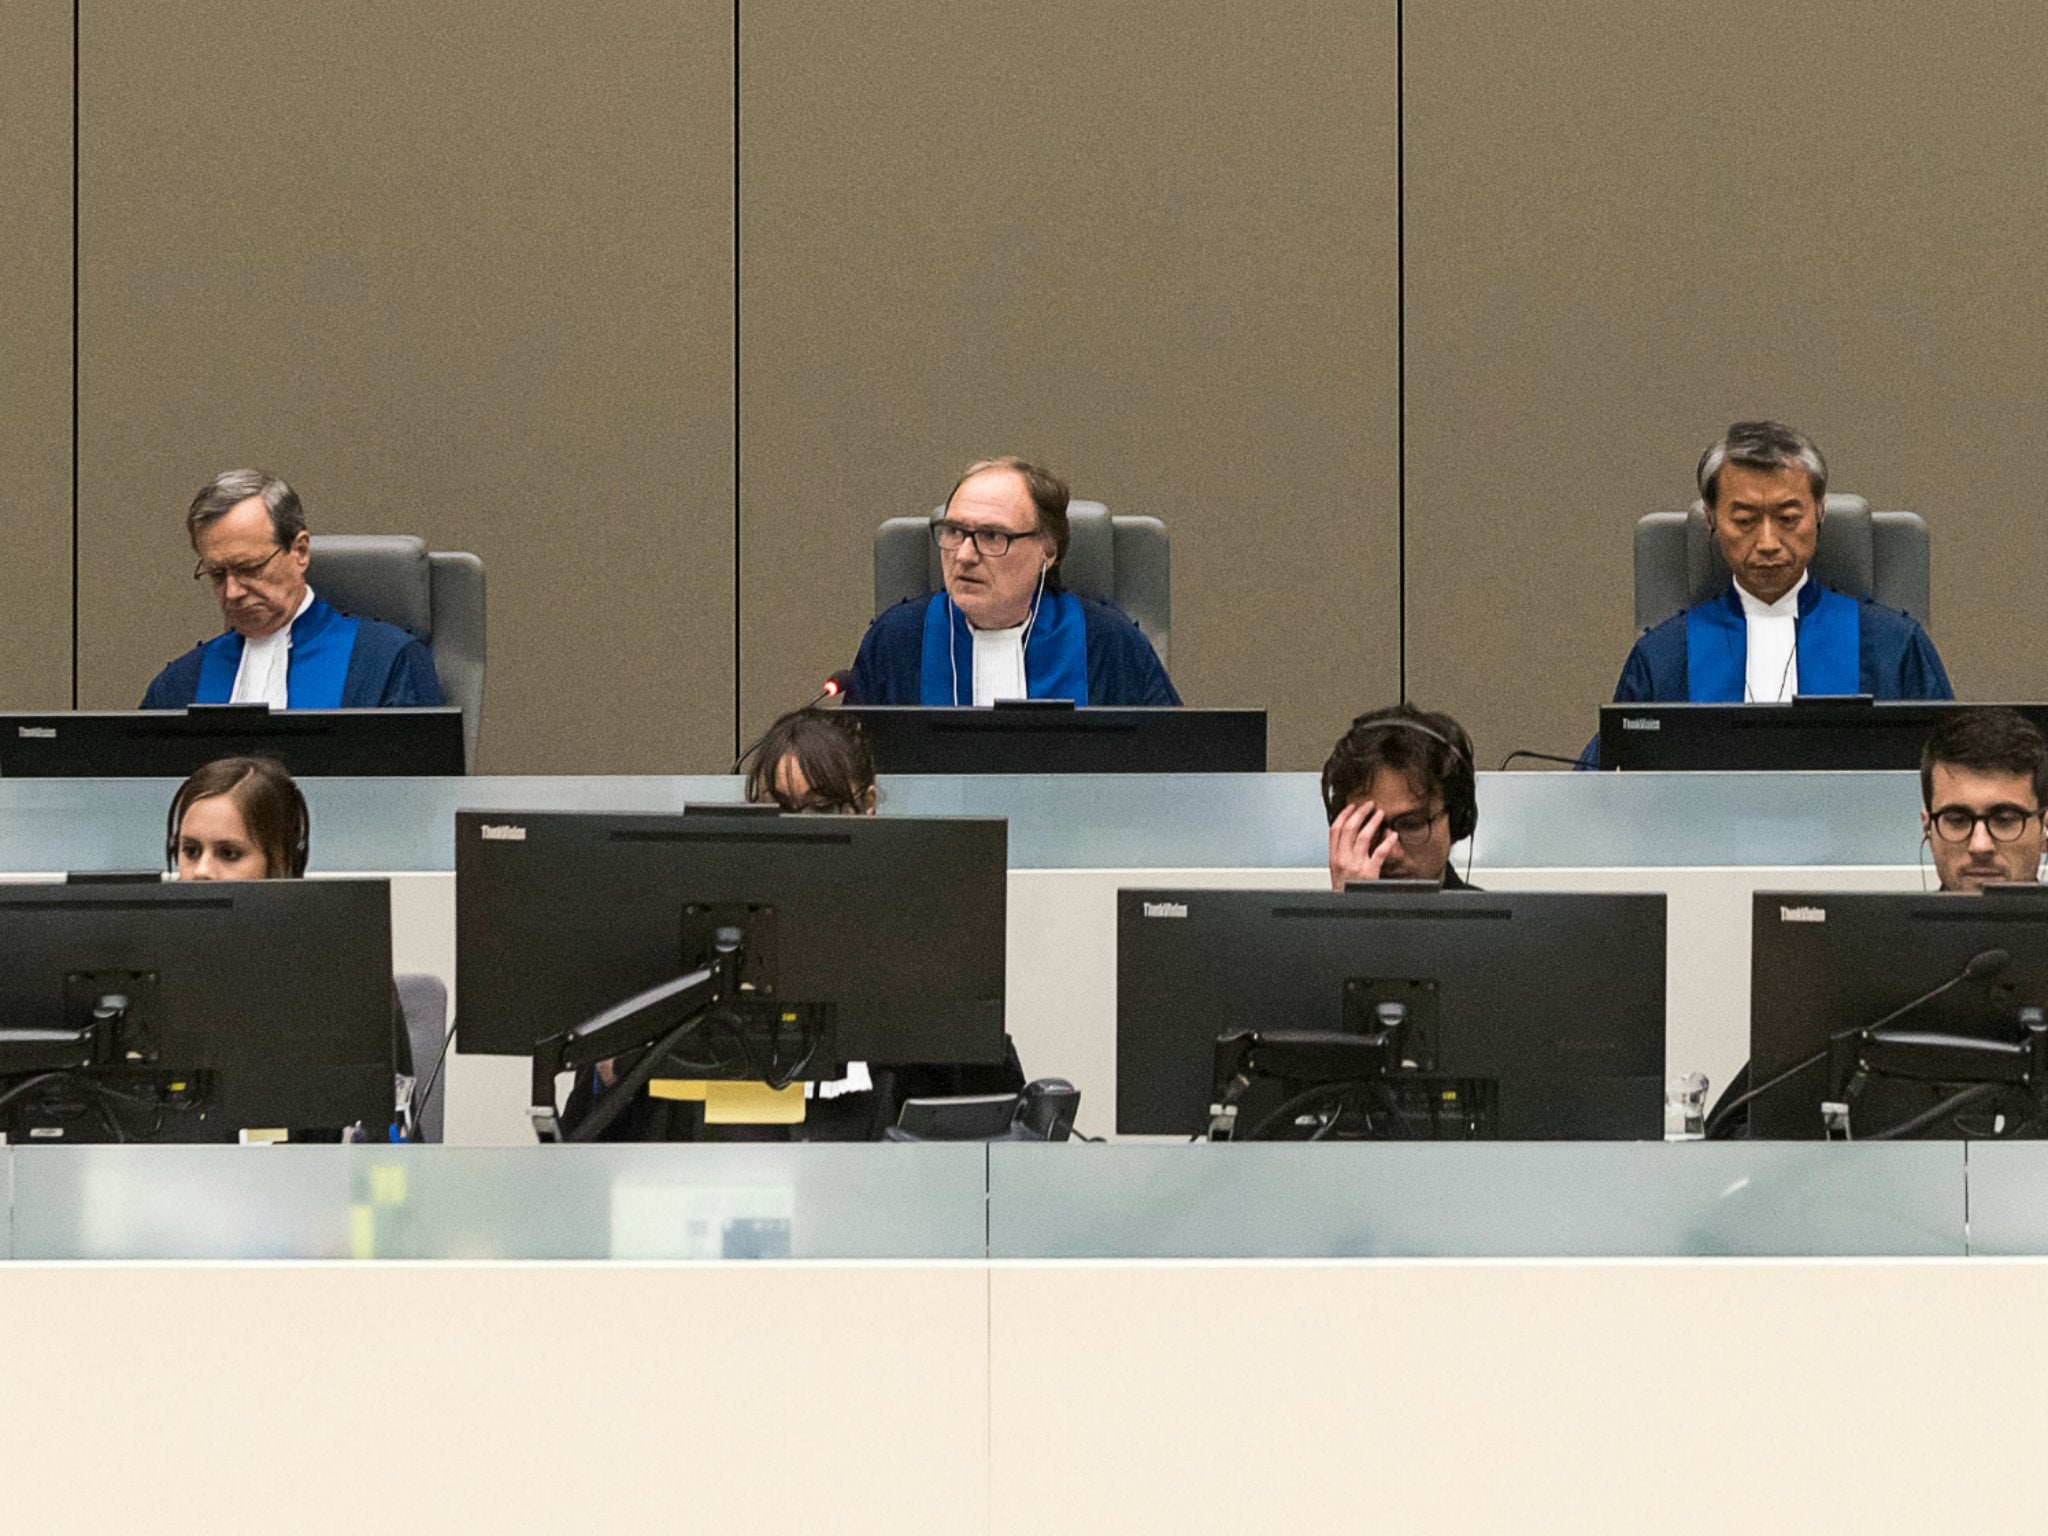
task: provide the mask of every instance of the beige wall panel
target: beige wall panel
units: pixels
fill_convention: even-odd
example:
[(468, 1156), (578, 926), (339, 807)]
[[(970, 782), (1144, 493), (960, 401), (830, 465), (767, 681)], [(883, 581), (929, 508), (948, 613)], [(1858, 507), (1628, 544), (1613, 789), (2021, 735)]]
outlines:
[(992, 1531), (1007, 1536), (1043, 1531), (1047, 1489), (1056, 1490), (1063, 1528), (1141, 1536), (1157, 1533), (1321, 1530), (1461, 1533), (1943, 1531), (2033, 1524), (2037, 1493), (2015, 1470), (2038, 1457), (2040, 1347), (2010, 1324), (2039, 1306), (2045, 1277), (2039, 1261), (1707, 1262), (1420, 1263), (1002, 1266), (991, 1273)]
[(987, 1530), (987, 1277), (976, 1266), (702, 1265), (0, 1265), (0, 1334), (17, 1388), (0, 1395), (0, 1430), (9, 1449), (8, 1529), (23, 1532), (282, 1533), (344, 1536), (391, 1521), (441, 1536), (550, 1536), (562, 1532), (978, 1533)]
[(0, 485), (0, 528), (5, 530), (6, 557), (0, 560), (0, 634), (8, 656), (0, 671), (0, 709), (62, 709), (71, 703), (71, 301), (72, 9), (69, 0), (15, 0), (0, 9), (0, 274)]
[(1516, 746), (1574, 751), (1591, 733), (1632, 638), (1632, 521), (1643, 511), (1686, 504), (1696, 455), (1732, 418), (1773, 414), (1809, 430), (1829, 456), (1837, 487), (1925, 513), (1935, 529), (1933, 633), (1963, 696), (2039, 698), (2048, 688), (2048, 632), (2036, 597), (2048, 562), (2048, 523), (2038, 512), (2048, 453), (2038, 416), (2048, 389), (2048, 301), (2040, 255), (2048, 240), (2048, 12), (2022, 7), (1959, 11), (1924, 0), (1857, 8), (1834, 4), (1683, 6), (1580, 0), (1522, 8), (1412, 0), (1406, 11), (1410, 692), (1468, 720), (1487, 766)]
[(1393, 5), (961, 4), (904, 0), (861, 6), (753, 1), (742, 11), (741, 667), (748, 736), (851, 660), (872, 610), (871, 534), (882, 517), (928, 511), (972, 457), (1020, 451), (1061, 470), (1080, 495), (1169, 522), (1175, 579), (1171, 671), (1190, 704), (1269, 707), (1274, 768), (1317, 767), (1344, 718), (1395, 689)]
[(727, 761), (732, 730), (732, 13), (713, 0), (613, 0), (561, 8), (508, 0), (433, 8), (380, 0), (284, 7), (224, 0), (161, 9), (86, 0), (83, 49), (82, 698), (89, 706), (133, 706), (157, 667), (218, 627), (218, 615), (191, 582), (180, 517), (193, 490), (220, 467), (254, 461), (298, 485), (316, 531), (410, 531), (483, 556), (490, 583), (491, 662), (480, 767), (498, 772), (701, 770)]

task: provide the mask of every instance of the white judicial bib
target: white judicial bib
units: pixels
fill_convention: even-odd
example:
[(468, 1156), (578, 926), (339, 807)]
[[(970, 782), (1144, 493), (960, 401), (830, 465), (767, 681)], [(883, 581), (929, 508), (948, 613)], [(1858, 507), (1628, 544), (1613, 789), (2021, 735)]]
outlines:
[(1005, 630), (973, 630), (973, 704), (986, 705), (1001, 700), (1028, 698), (1024, 656), (1025, 625), (1020, 624)]
[(1790, 702), (1798, 693), (1796, 629), (1799, 595), (1810, 578), (1803, 573), (1797, 585), (1776, 602), (1767, 605), (1736, 584), (1746, 621), (1745, 702)]
[(246, 639), (229, 702), (234, 703), (268, 703), (274, 710), (288, 707), (288, 673), (293, 623), (306, 612), (314, 600), (312, 589), (308, 587), (292, 619), (272, 634), (256, 639)]

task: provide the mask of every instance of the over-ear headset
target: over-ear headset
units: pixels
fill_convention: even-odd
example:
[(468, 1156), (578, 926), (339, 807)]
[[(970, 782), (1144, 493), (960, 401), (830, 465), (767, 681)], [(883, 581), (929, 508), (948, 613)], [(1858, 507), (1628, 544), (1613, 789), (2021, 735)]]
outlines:
[[(1476, 796), (1476, 773), (1468, 740), (1456, 740), (1430, 727), (1398, 714), (1362, 721), (1370, 730), (1403, 729), (1431, 739), (1447, 749), (1451, 761), (1441, 781), (1451, 840), (1454, 844), (1469, 839), (1476, 830), (1478, 812)], [(1326, 811), (1333, 820), (1343, 806), (1335, 801), (1335, 791), (1326, 782), (1324, 789)]]
[[(305, 798), (295, 782), (286, 777), (283, 782), (289, 794), (292, 816), (292, 833), (288, 853), (288, 878), (303, 878), (309, 861), (310, 817)], [(178, 870), (178, 846), (183, 816), (191, 800), (206, 796), (188, 796), (187, 786), (181, 786), (172, 803), (167, 816), (165, 844), (166, 872), (175, 878)]]

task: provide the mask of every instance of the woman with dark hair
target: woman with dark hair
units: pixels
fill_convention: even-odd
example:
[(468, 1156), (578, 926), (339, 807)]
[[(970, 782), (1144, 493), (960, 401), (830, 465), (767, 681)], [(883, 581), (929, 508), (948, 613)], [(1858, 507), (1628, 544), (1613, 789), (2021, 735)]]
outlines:
[(872, 753), (858, 725), (834, 714), (807, 708), (783, 716), (770, 727), (753, 751), (746, 784), (747, 800), (756, 804), (776, 803), (786, 812), (874, 815), (878, 798)]
[(249, 880), (302, 877), (305, 871), (309, 838), (309, 820), (305, 800), (283, 764), (268, 757), (229, 757), (205, 764), (184, 781), (174, 796), (169, 815), (166, 857), (167, 869), (180, 880)]
[[(188, 777), (173, 796), (167, 824), (166, 863), (170, 874), (178, 880), (237, 881), (304, 877), (310, 846), (310, 816), (302, 793), (281, 761), (266, 757), (231, 757), (208, 762)], [(412, 1076), (414, 1055), (399, 992), (393, 983), (393, 1062), (396, 1075)], [(294, 1140), (367, 1140), (362, 1126), (344, 1132), (293, 1130)]]

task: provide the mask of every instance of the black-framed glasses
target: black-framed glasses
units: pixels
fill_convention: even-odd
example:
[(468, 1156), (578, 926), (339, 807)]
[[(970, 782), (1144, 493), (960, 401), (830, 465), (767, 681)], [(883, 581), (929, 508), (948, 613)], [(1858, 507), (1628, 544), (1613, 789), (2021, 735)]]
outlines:
[(957, 551), (971, 536), (980, 555), (986, 558), (999, 558), (1007, 554), (1015, 541), (1035, 537), (1036, 530), (1017, 532), (985, 528), (971, 529), (951, 521), (935, 520), (931, 525), (937, 544), (942, 550)]
[(246, 583), (257, 577), (281, 554), (285, 552), (285, 546), (278, 546), (261, 561), (238, 564), (212, 565), (202, 559), (194, 569), (194, 581), (207, 580), (217, 587), (224, 585), (230, 576)]
[(1932, 813), (1931, 820), (1934, 830), (1947, 843), (1964, 843), (1973, 838), (1976, 826), (1982, 822), (1995, 842), (2009, 843), (2019, 839), (2029, 822), (2042, 814), (2039, 809), (2030, 810), (2014, 804), (2000, 804), (1981, 814), (1961, 806), (1948, 806)]
[(1394, 832), (1405, 847), (1416, 848), (1426, 843), (1436, 822), (1447, 814), (1447, 808), (1439, 807), (1433, 811), (1414, 811), (1395, 818), (1389, 818), (1382, 823), (1383, 830)]

